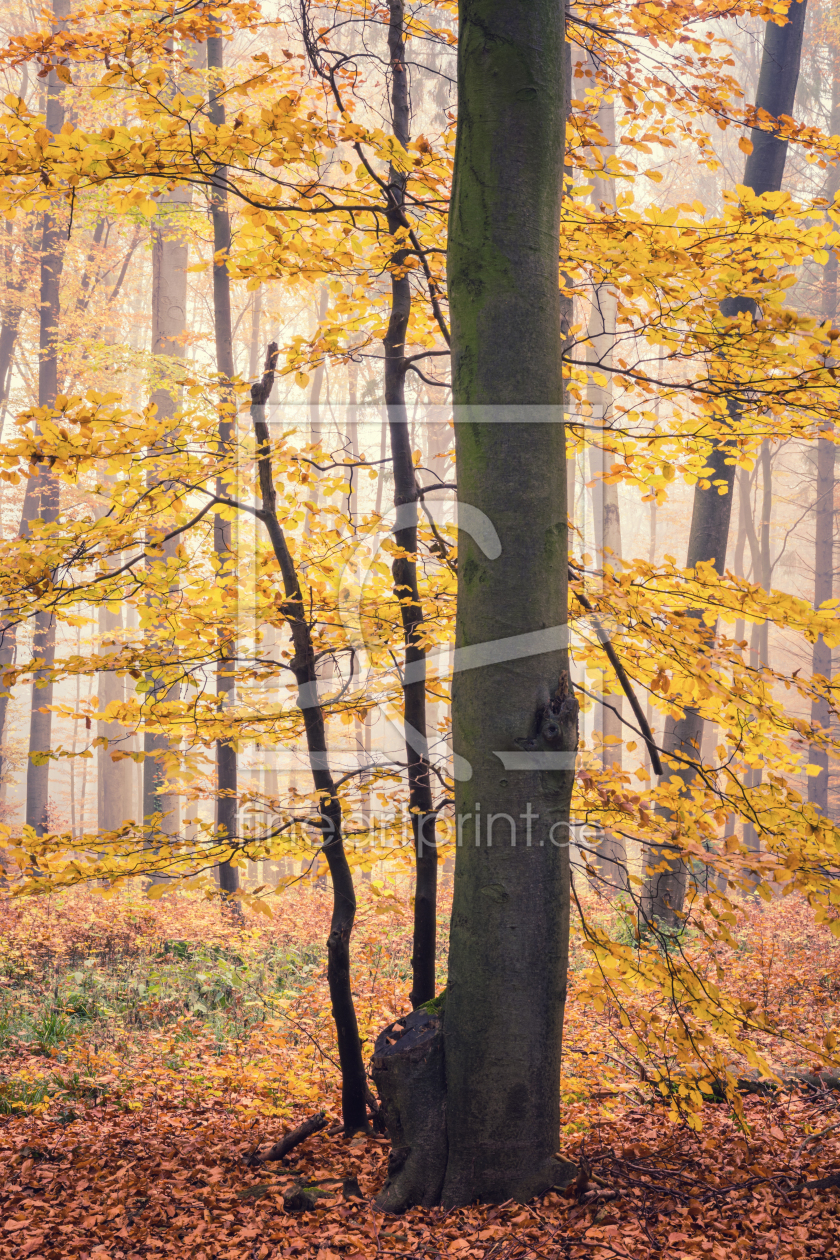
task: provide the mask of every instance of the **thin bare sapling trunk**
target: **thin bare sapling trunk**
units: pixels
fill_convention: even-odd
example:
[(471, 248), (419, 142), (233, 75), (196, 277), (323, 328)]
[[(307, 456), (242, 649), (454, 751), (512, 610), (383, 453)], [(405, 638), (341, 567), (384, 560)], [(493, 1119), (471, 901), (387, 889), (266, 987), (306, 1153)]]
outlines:
[[(426, 685), (426, 653), (423, 643), (423, 611), (418, 591), (417, 562), (418, 491), (406, 405), (405, 384), (407, 367), (405, 343), (412, 300), (408, 273), (409, 255), (405, 249), (396, 249), (391, 257), (391, 310), (385, 340), (385, 392), (394, 479), (394, 503), (397, 515), (393, 539), (403, 554), (394, 560), (392, 568), (396, 595), (400, 602), (405, 651), (403, 693), (406, 756), (410, 810), (415, 859), (415, 887), (411, 1003), (415, 1009), (435, 996), (437, 873), (436, 818), (433, 809), (427, 738)], [(388, 41), (392, 88), (391, 94), (394, 134), (405, 148), (409, 140), (410, 113), (408, 73), (405, 58), (404, 0), (390, 0)], [(406, 177), (392, 165), (389, 172), (389, 229), (394, 234), (402, 227)]]
[(328, 963), (327, 972), (342, 1078), (342, 1115), (346, 1134), (367, 1129), (365, 1070), (351, 986), (350, 943), (356, 909), (354, 885), (343, 842), (341, 805), (329, 764), (324, 711), (319, 701), (315, 653), (303, 590), (277, 512), (270, 451), (270, 436), (264, 410), (272, 388), (277, 352), (276, 343), (269, 347), (263, 379), (251, 387), (251, 415), (256, 439), (261, 510), (258, 515), (265, 527), (281, 572), (285, 599), (283, 609), (291, 634), (294, 652), (291, 663), (298, 690), (298, 704), (302, 712), (313, 783), (319, 797), (319, 811), (324, 855), (328, 863), (333, 889), (333, 912), (327, 944)]

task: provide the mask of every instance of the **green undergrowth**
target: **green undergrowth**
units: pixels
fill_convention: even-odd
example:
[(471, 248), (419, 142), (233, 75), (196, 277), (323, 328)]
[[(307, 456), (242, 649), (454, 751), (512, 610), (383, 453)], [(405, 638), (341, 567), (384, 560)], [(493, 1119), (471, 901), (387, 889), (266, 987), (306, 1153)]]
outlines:
[(39, 967), (35, 961), (21, 969), (14, 958), (3, 959), (0, 981), (0, 1056), (22, 1051), (58, 1058), (69, 1044), (81, 1041), (95, 1048), (108, 1044), (127, 1045), (135, 1033), (167, 1028), (186, 1015), (197, 1033), (211, 1030), (220, 1049), (247, 1036), (250, 1029), (263, 1020), (270, 1002), (287, 990), (309, 985), (323, 968), (323, 951), (318, 947), (251, 949), (235, 950), (219, 945), (194, 944), (186, 940), (164, 940), (155, 952), (85, 959), (81, 964), (62, 965), (48, 959)]

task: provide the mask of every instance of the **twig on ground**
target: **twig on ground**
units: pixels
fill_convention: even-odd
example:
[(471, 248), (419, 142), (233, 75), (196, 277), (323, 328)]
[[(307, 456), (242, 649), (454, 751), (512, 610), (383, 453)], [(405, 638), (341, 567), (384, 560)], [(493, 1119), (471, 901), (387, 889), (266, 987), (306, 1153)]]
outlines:
[(829, 1133), (840, 1128), (840, 1121), (823, 1129), (820, 1133), (808, 1135), (800, 1145), (795, 1153), (794, 1160), (801, 1154), (806, 1145), (812, 1142), (819, 1142)]
[(313, 1134), (325, 1128), (329, 1122), (323, 1111), (309, 1118), (274, 1145), (263, 1155), (254, 1152), (246, 1161), (250, 1166), (283, 1159), (290, 1151)]

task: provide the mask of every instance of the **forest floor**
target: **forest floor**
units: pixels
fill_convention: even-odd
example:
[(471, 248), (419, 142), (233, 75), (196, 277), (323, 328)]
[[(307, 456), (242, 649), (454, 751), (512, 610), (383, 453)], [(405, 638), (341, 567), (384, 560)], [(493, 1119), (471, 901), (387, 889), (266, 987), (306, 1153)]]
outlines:
[[(323, 958), (329, 894), (308, 887), (285, 895), (272, 919), (232, 921), (214, 904), (181, 894), (150, 902), (139, 889), (106, 899), (93, 889), (27, 903), (0, 900), (0, 1260), (77, 1258), (95, 1260), (166, 1256), (260, 1260), (289, 1255), (323, 1260), (401, 1256), (533, 1260), (560, 1257), (746, 1257), (764, 1260), (840, 1255), (840, 1187), (798, 1189), (800, 1182), (840, 1176), (840, 1097), (828, 1091), (746, 1097), (742, 1122), (727, 1104), (705, 1105), (696, 1128), (677, 1116), (639, 1076), (622, 1047), (620, 1019), (611, 1005), (580, 1001), (575, 990), (588, 960), (578, 941), (574, 946), (565, 1039), (561, 1153), (593, 1170), (589, 1188), (546, 1196), (525, 1207), (514, 1203), (453, 1211), (413, 1209), (397, 1219), (377, 1212), (372, 1201), (385, 1179), (387, 1140), (322, 1130), (295, 1149), (284, 1164), (248, 1165), (247, 1156), (321, 1109), (337, 1122), (339, 1103)], [(838, 943), (794, 897), (768, 906), (744, 906), (735, 930), (739, 948), (727, 966), (732, 983), (793, 1030), (836, 1027), (840, 992)], [(407, 1010), (410, 904), (396, 888), (363, 884), (353, 950), (355, 990), (362, 1034), (369, 1042), (386, 1023)], [(291, 1213), (284, 1208), (283, 1192), (300, 1182), (323, 1190), (316, 1211)]]

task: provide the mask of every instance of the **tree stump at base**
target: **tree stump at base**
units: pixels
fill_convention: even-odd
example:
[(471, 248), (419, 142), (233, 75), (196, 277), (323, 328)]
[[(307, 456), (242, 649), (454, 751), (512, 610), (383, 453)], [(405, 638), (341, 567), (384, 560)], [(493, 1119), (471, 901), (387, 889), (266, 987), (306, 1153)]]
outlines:
[(447, 1163), (446, 1098), (443, 1034), (440, 1017), (421, 1008), (389, 1025), (376, 1040), (371, 1066), (392, 1148), (389, 1158), (387, 1182), (375, 1203), (381, 1210), (399, 1214), (411, 1205), (430, 1207), (439, 1203)]

